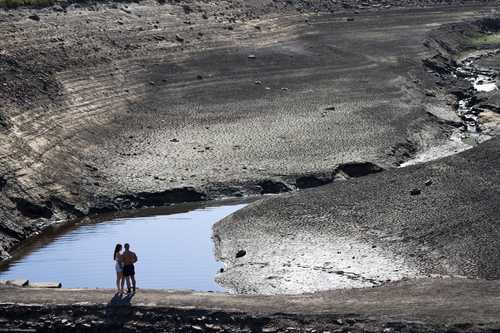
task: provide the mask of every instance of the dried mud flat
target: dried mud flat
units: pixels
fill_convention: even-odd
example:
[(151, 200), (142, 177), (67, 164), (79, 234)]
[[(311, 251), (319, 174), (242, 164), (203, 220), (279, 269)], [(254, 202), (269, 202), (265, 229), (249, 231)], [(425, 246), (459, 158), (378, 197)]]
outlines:
[[(137, 3), (111, 3), (0, 11), (0, 206), (0, 255), (6, 260), (10, 251), (54, 223), (110, 211), (232, 196), (292, 192), (257, 202), (214, 226), (216, 254), (227, 266), (217, 279), (225, 287), (237, 293), (282, 294), (323, 291), (309, 296), (236, 296), (188, 294), (184, 303), (149, 307), (146, 292), (144, 304), (110, 304), (111, 308), (134, 310), (148, 315), (131, 326), (114, 316), (108, 329), (138, 331), (176, 328), (180, 331), (213, 330), (285, 331), (288, 320), (297, 330), (354, 331), (486, 331), (500, 328), (497, 318), (489, 313), (499, 296), (496, 284), (485, 279), (498, 279), (499, 212), (498, 91), (480, 92), (474, 90), (474, 78), (497, 71), (500, 22), (495, 16), (496, 3), (366, 2), (209, 2), (159, 3), (146, 1)], [(79, 311), (96, 310), (97, 297), (111, 298), (109, 292), (16, 290), (0, 289), (1, 308), (5, 311), (5, 328), (41, 330), (57, 329), (103, 330), (91, 320), (75, 324)], [(159, 308), (192, 307), (215, 312), (209, 304), (221, 298), (225, 305), (219, 309), (232, 324), (226, 327), (212, 323), (217, 316), (164, 311), (180, 318), (177, 326)], [(38, 304), (57, 295), (72, 295), (52, 309), (54, 318), (38, 315), (46, 308), (10, 303)], [(367, 325), (347, 315), (353, 297), (367, 297), (367, 303), (354, 310)], [(392, 303), (372, 319), (371, 307), (384, 301)], [(406, 297), (412, 290), (420, 292), (416, 309)], [(89, 307), (72, 304), (73, 297), (88, 297)], [(491, 70), (483, 73), (479, 67), (464, 68), (461, 58)], [(377, 288), (330, 292), (325, 289), (377, 286)], [(303, 309), (280, 308), (279, 302), (296, 302)], [(264, 301), (275, 304), (259, 315), (253, 316)], [(99, 324), (108, 310), (101, 308), (92, 315)], [(389, 281), (431, 277), (437, 279), (395, 283)], [(447, 155), (444, 159), (398, 168)], [(145, 325), (158, 317), (159, 327)], [(330, 326), (334, 319), (350, 325)], [(476, 57), (477, 49), (492, 55)], [(205, 318), (197, 325), (191, 315)], [(49, 321), (66, 320), (52, 327)], [(339, 304), (326, 300), (339, 296)], [(390, 315), (399, 318), (392, 327)], [(266, 324), (278, 320), (278, 328)]]

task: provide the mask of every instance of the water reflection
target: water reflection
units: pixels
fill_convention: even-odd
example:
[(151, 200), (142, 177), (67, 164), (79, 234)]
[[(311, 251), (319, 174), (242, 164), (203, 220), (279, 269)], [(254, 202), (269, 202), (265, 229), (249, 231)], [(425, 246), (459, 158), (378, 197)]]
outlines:
[(49, 239), (40, 239), (21, 256), (12, 260), (0, 274), (0, 280), (24, 278), (34, 281), (60, 281), (65, 288), (113, 288), (115, 279), (114, 264), (112, 257), (114, 244), (129, 242), (139, 258), (136, 268), (136, 276), (139, 288), (165, 288), (188, 289), (203, 291), (222, 291), (221, 287), (214, 282), (214, 276), (221, 266), (214, 258), (211, 236), (211, 228), (214, 223), (226, 216), (242, 208), (246, 204), (233, 204), (224, 206), (197, 208), (180, 206), (161, 212), (157, 210), (141, 211), (139, 214), (148, 216), (116, 217), (98, 223), (81, 225), (52, 235)]

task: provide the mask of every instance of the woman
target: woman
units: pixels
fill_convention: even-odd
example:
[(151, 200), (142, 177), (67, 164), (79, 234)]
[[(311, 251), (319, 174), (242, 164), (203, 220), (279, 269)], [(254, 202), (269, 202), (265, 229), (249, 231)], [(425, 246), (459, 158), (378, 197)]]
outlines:
[(118, 243), (115, 247), (114, 253), (113, 257), (114, 257), (115, 264), (116, 278), (116, 284), (117, 288), (119, 294), (123, 292), (123, 267), (121, 251), (122, 249), (122, 245)]

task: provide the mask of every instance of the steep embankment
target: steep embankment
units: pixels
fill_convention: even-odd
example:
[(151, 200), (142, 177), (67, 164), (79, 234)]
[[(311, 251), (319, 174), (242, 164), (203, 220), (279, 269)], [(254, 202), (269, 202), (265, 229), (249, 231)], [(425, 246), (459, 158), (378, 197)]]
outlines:
[[(268, 199), (252, 204), (215, 225), (214, 234), (218, 256), (226, 265), (225, 273), (219, 274), (218, 279), (225, 287), (240, 293), (296, 293), (338, 288), (381, 285), (390, 280), (437, 275), (457, 275), (473, 278), (500, 279), (499, 263), (500, 211), (500, 176), (498, 168), (500, 164), (499, 138), (493, 138), (468, 151), (432, 162), (388, 171), (358, 179), (336, 182), (319, 188)], [(460, 76), (460, 59), (479, 45), (473, 43), (480, 35), (498, 33), (500, 21), (488, 19), (472, 23), (448, 25), (430, 34), (426, 45), (436, 53), (423, 61), (431, 76), (426, 83), (431, 98), (450, 93), (457, 96), (457, 100), (467, 100), (467, 106), (482, 118), (481, 112), (496, 112), (499, 106), (491, 103), (497, 91), (478, 94), (464, 75)], [(466, 122), (456, 128), (470, 141), (479, 137), (482, 124), (480, 120), (472, 133)], [(489, 134), (494, 135), (499, 123), (488, 125)], [(469, 121), (469, 116), (461, 114), (465, 121)]]
[[(457, 121), (452, 106), (446, 104), (445, 96), (429, 103), (422, 82), (427, 76), (418, 59), (429, 53), (420, 42), (433, 25), (481, 17), (486, 7), (475, 5), (427, 10), (387, 10), (377, 2), (345, 6), (340, 2), (334, 5), (344, 13), (328, 16), (311, 14), (328, 2), (248, 1), (235, 2), (209, 1), (161, 4), (147, 1), (132, 4), (72, 5), (66, 8), (26, 9), (0, 12), (0, 67), (3, 74), (0, 78), (0, 254), (4, 259), (9, 249), (52, 223), (102, 211), (203, 199), (212, 196), (279, 192), (326, 183), (341, 175), (361, 175), (403, 163), (419, 150), (444, 142)], [(437, 106), (444, 121), (427, 113)], [(355, 14), (351, 9), (366, 8), (366, 13)]]

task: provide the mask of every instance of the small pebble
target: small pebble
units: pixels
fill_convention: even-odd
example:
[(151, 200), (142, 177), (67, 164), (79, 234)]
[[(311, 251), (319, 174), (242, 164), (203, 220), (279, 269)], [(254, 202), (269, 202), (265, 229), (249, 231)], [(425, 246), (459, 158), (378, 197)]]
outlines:
[(417, 195), (421, 194), (421, 190), (419, 189), (413, 189), (410, 191), (410, 195), (414, 196)]

